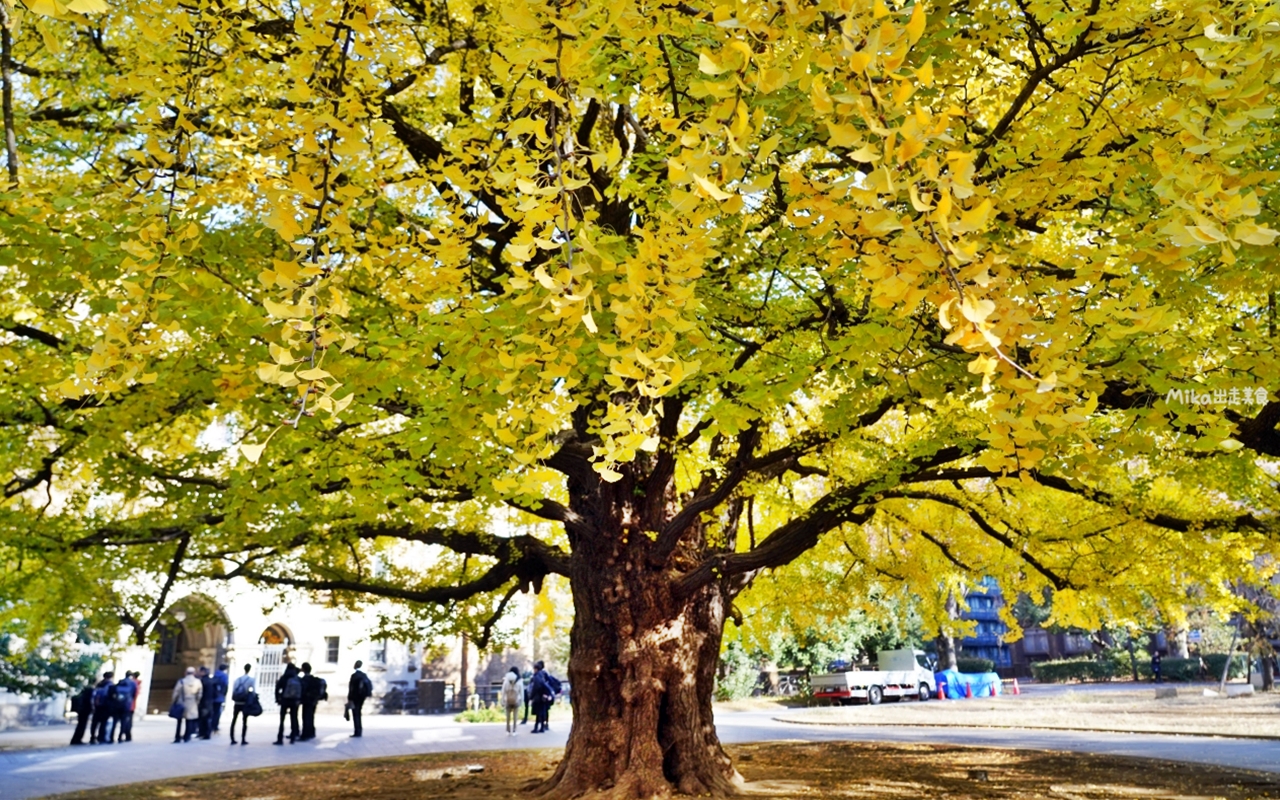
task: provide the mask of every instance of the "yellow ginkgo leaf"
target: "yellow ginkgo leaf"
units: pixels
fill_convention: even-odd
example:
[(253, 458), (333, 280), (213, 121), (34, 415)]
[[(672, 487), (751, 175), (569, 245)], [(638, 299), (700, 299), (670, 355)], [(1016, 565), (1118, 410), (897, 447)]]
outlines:
[(728, 199), (734, 195), (723, 190), (710, 181), (700, 175), (694, 174), (693, 178), (697, 186), (707, 195), (718, 201), (723, 201)]
[(106, 13), (110, 8), (104, 0), (69, 0), (66, 4), (67, 9), (75, 13), (89, 14), (100, 13)]
[(699, 70), (705, 74), (714, 75), (719, 75), (726, 71), (707, 55), (702, 52), (699, 57)]
[(26, 6), (33, 13), (45, 16), (58, 17), (65, 15), (68, 11), (68, 7), (56, 0), (27, 0)]

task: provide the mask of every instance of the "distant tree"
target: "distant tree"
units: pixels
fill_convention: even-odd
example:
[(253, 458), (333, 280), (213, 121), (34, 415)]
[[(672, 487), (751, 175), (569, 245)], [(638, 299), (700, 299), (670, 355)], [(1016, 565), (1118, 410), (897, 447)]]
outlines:
[(103, 661), (101, 656), (88, 653), (77, 643), (70, 643), (51, 637), (30, 644), (11, 634), (3, 633), (0, 637), (0, 688), (18, 694), (41, 699), (47, 699), (59, 693), (73, 693), (94, 680)]

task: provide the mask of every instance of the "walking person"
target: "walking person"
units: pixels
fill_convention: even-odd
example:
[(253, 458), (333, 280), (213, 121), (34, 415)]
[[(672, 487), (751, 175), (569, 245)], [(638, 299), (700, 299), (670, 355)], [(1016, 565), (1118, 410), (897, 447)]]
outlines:
[(94, 684), (90, 681), (71, 701), (71, 711), (77, 715), (76, 725), (70, 745), (85, 745), (83, 738), (93, 714), (93, 700)]
[(1159, 651), (1154, 651), (1152, 655), (1150, 664), (1153, 675), (1154, 682), (1162, 682), (1162, 675), (1161, 671), (1162, 665), (1162, 657)]
[(354, 664), (354, 670), (349, 680), (348, 687), (347, 713), (354, 724), (353, 738), (362, 737), (362, 707), (365, 701), (372, 695), (373, 689), (371, 681), (367, 675), (361, 669), (363, 664), (361, 660), (357, 660)]
[(108, 725), (111, 720), (109, 702), (114, 683), (113, 679), (114, 673), (109, 671), (104, 673), (102, 678), (96, 685), (92, 695), (93, 715), (91, 725), (90, 744), (110, 744), (111, 740), (108, 731)]
[(230, 726), (230, 744), (234, 746), (237, 742), (235, 734), (237, 717), (241, 718), (240, 745), (247, 745), (247, 723), (249, 716), (247, 712), (247, 707), (256, 694), (256, 680), (250, 673), (252, 664), (246, 664), (244, 668), (244, 674), (237, 678), (232, 688), (231, 695), (233, 706), (233, 715)]
[(297, 666), (291, 663), (286, 666), (284, 672), (275, 684), (275, 698), (280, 710), (280, 719), (278, 735), (274, 745), (283, 745), (286, 715), (290, 722), (290, 731), (289, 740), (290, 744), (295, 743), (300, 735), (298, 715), (298, 709), (302, 694), (302, 686)]
[(521, 700), (524, 694), (521, 676), (517, 667), (512, 666), (504, 677), (500, 695), (505, 711), (505, 725), (508, 736), (514, 736), (517, 732), (517, 719), (519, 715), (519, 708)]
[(327, 685), (326, 681), (313, 675), (310, 663), (304, 662), (301, 668), (302, 693), (301, 702), (302, 724), (300, 741), (310, 741), (316, 737), (315, 722), (316, 707), (321, 700), (327, 700)]
[(202, 687), (202, 693), (199, 712), (199, 738), (203, 740), (211, 739), (211, 722), (213, 695), (214, 695), (213, 682), (207, 667), (201, 666), (198, 672), (198, 678)]
[(178, 681), (173, 690), (172, 701), (176, 703), (181, 703), (182, 709), (182, 715), (178, 718), (176, 723), (174, 743), (189, 742), (199, 723), (203, 687), (194, 667), (187, 667), (184, 678)]
[(211, 678), (213, 691), (211, 706), (210, 722), (211, 732), (215, 734), (220, 731), (220, 719), (228, 692), (229, 684), (228, 665), (224, 663), (220, 665)]

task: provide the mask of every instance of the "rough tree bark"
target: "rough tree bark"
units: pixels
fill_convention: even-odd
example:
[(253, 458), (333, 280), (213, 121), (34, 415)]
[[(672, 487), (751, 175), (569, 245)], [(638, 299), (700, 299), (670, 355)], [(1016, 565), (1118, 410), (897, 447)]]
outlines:
[(646, 798), (673, 793), (721, 796), (735, 793), (742, 781), (720, 744), (713, 723), (712, 700), (723, 628), (737, 584), (718, 580), (682, 597), (675, 578), (710, 550), (700, 521), (687, 526), (670, 558), (655, 557), (656, 531), (671, 517), (676, 505), (670, 486), (659, 487), (665, 500), (646, 503), (644, 482), (625, 479), (614, 484), (597, 483), (587, 492), (576, 492), (571, 480), (571, 507), (581, 520), (579, 529), (591, 535), (570, 535), (573, 552), (569, 577), (575, 606), (569, 670), (574, 718), (564, 758), (538, 794), (550, 798), (571, 798), (593, 790), (618, 798)]

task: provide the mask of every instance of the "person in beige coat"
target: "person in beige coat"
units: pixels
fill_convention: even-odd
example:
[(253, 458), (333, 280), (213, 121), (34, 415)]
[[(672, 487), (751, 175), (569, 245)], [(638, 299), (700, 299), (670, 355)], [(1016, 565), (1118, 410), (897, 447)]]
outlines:
[[(200, 715), (200, 703), (202, 695), (202, 682), (195, 676), (195, 667), (187, 667), (185, 677), (176, 683), (172, 697), (172, 702), (181, 702), (183, 706), (183, 717), (177, 720), (174, 743), (183, 742), (189, 742), (197, 726)], [(183, 725), (185, 720), (186, 726), (184, 736)]]

